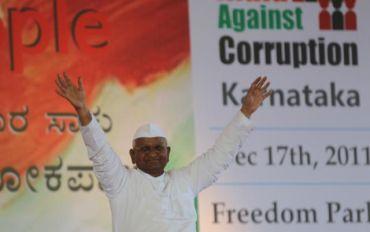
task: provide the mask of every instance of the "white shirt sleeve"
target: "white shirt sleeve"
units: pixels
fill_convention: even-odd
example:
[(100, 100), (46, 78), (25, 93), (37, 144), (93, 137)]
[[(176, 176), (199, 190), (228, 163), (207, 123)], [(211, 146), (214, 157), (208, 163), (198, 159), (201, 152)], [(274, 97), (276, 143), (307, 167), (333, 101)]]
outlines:
[(220, 173), (228, 168), (235, 158), (236, 155), (241, 148), (244, 141), (252, 129), (252, 122), (239, 111), (232, 121), (226, 127), (218, 138), (213, 146), (208, 151), (197, 158), (186, 167), (183, 169), (190, 177), (192, 188), (195, 195), (199, 193), (200, 191), (214, 183)]
[(81, 132), (83, 140), (87, 148), (88, 155), (89, 159), (93, 162), (93, 169), (95, 174), (107, 196), (110, 198), (112, 198), (118, 194), (123, 188), (125, 184), (127, 178), (128, 170), (123, 166), (121, 161), (117, 154), (112, 149), (108, 142), (105, 134), (98, 123), (92, 114), (92, 121), (87, 125), (81, 127)]

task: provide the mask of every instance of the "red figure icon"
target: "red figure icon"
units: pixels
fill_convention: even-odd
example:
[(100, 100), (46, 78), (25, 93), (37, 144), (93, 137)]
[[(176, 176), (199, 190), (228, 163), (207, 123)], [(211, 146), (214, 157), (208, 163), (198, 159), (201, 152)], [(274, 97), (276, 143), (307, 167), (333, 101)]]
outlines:
[(330, 30), (331, 28), (331, 16), (328, 10), (327, 9), (329, 5), (330, 0), (319, 0), (319, 3), (322, 9), (319, 15), (319, 26), (321, 30)]
[(345, 17), (345, 29), (348, 30), (357, 30), (357, 18), (356, 14), (353, 10), (354, 7), (356, 3), (356, 0), (345, 0), (345, 4), (348, 9), (344, 17)]

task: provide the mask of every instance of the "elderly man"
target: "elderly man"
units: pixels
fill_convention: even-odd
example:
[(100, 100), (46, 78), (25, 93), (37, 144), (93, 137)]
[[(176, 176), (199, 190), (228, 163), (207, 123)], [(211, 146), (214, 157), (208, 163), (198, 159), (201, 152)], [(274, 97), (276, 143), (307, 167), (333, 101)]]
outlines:
[(66, 74), (56, 79), (57, 93), (70, 102), (77, 112), (82, 126), (81, 130), (83, 139), (87, 149), (89, 158), (93, 163), (94, 171), (106, 194), (109, 199), (113, 221), (113, 232), (120, 232), (124, 231), (133, 232), (195, 232), (196, 213), (193, 201), (199, 192), (216, 181), (218, 174), (225, 170), (233, 160), (238, 151), (241, 147), (251, 129), (251, 115), (271, 93), (268, 89), (269, 83), (266, 77), (259, 77), (252, 84), (243, 102), (241, 109), (224, 130), (211, 148), (188, 165), (178, 170), (164, 171), (165, 167), (169, 160), (170, 148), (167, 143), (164, 133), (160, 128), (152, 124), (145, 125), (137, 129), (133, 138), (132, 149), (130, 149), (130, 157), (137, 168), (131, 169), (124, 167), (119, 158), (109, 145), (104, 133), (95, 119), (90, 113), (85, 103), (85, 93), (81, 79), (78, 80), (78, 85), (74, 85)]

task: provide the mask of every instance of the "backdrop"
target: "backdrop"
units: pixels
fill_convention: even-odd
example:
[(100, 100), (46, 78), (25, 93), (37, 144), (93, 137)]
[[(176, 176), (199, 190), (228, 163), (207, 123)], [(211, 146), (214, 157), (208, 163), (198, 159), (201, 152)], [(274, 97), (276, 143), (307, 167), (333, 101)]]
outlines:
[(269, 76), (274, 93), (252, 117), (255, 129), (228, 171), (222, 175), (216, 184), (202, 192), (195, 203), (198, 211), (199, 231), (206, 232), (233, 231), (368, 231), (370, 224), (370, 135), (369, 53), (370, 30), (367, 25), (370, 2), (363, 0), (189, 0), (94, 1), (88, 0), (5, 0), (0, 3), (0, 231), (111, 231), (111, 218), (108, 201), (94, 176), (79, 131), (78, 121), (72, 107), (55, 93), (54, 81), (58, 73), (66, 72), (74, 81), (81, 75), (86, 88), (88, 104), (106, 133), (111, 144), (126, 165), (132, 166), (128, 154), (133, 133), (138, 126), (148, 121), (160, 124), (167, 132), (172, 150), (168, 169), (182, 167), (210, 147), (222, 129), (239, 109), (250, 84), (257, 76)]

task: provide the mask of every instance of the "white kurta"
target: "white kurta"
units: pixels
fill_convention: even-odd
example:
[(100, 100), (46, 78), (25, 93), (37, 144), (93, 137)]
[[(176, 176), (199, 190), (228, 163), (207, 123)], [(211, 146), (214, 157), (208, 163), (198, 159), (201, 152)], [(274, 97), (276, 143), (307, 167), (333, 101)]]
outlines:
[(251, 129), (251, 121), (239, 111), (216, 141), (213, 147), (185, 167), (178, 170), (172, 170), (158, 177), (153, 177), (137, 169), (129, 169), (123, 166), (119, 158), (109, 145), (105, 135), (94, 117), (87, 126), (81, 128), (82, 136), (88, 151), (88, 156), (93, 163), (94, 171), (110, 202), (112, 216), (113, 230), (115, 232), (195, 232), (196, 213), (194, 205), (194, 199), (199, 192), (216, 181), (218, 174), (227, 168), (234, 159), (242, 144)]

